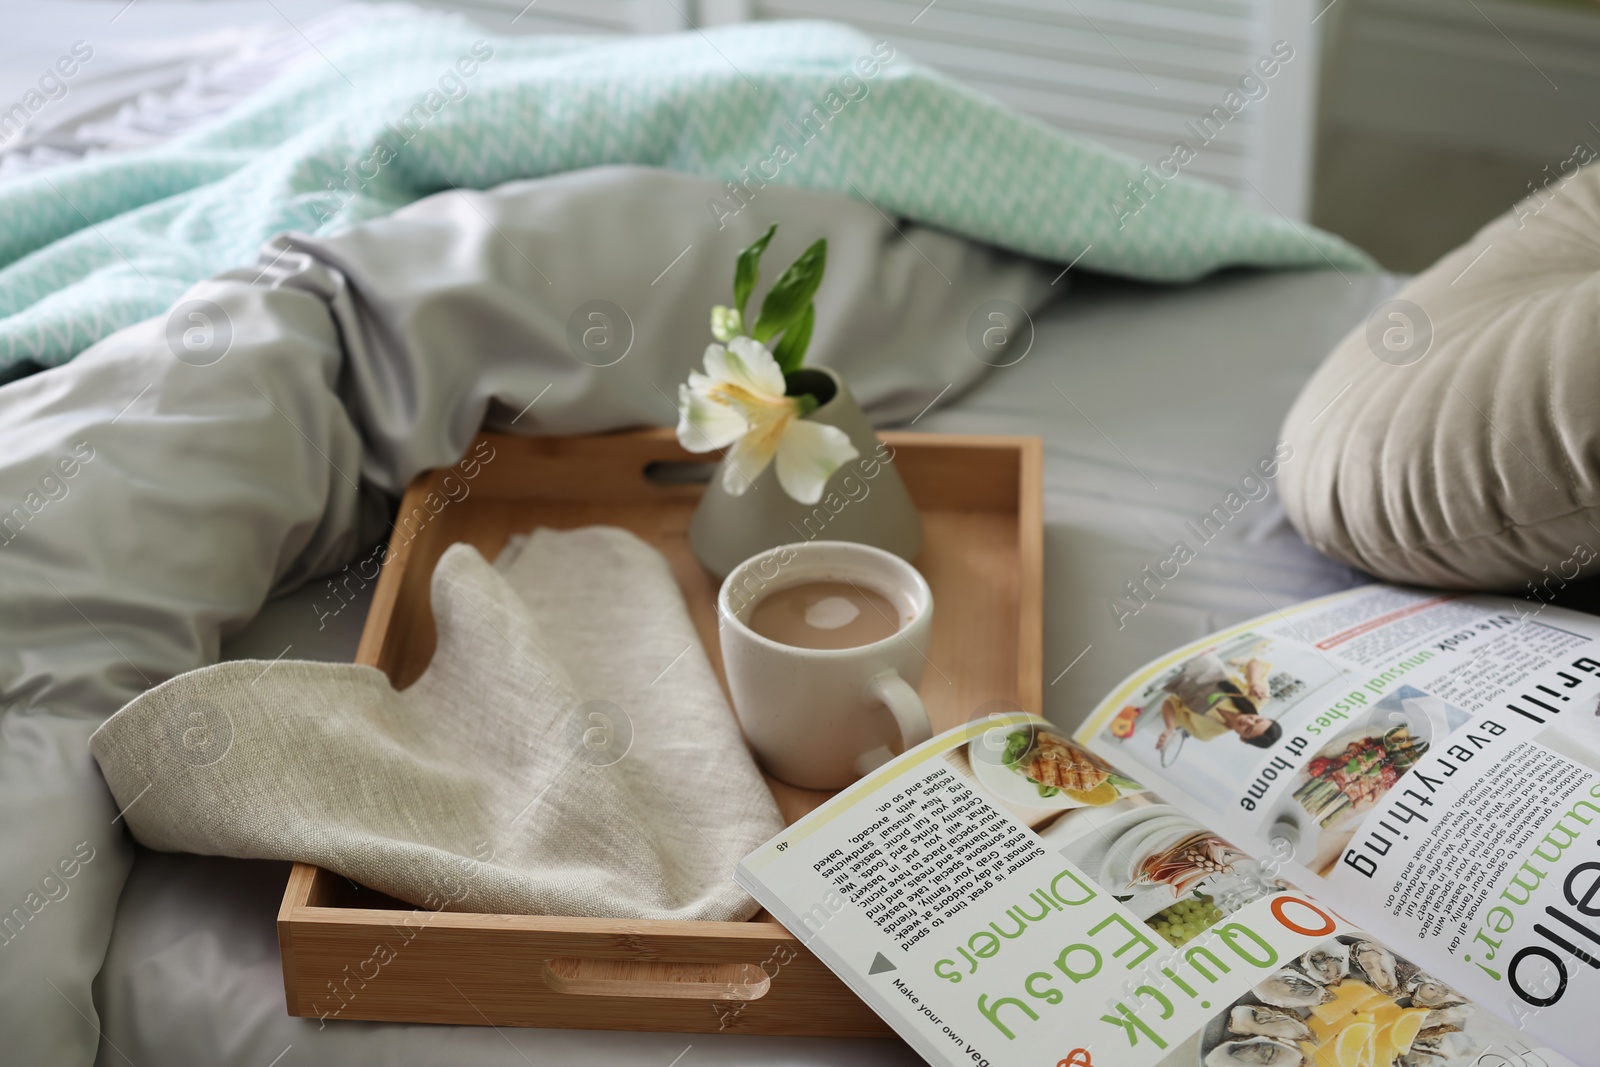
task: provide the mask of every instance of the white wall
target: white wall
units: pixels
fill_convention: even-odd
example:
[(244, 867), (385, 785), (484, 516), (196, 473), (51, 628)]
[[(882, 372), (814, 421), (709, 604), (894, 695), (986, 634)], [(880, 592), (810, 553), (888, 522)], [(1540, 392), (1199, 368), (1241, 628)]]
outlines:
[(1536, 3), (1510, 3), (1494, 0), (1343, 0), (1339, 33), (1330, 48), (1324, 120), (1350, 130), (1414, 140), (1418, 143), (1546, 161), (1554, 168), (1580, 138), (1600, 150), (1600, 110), (1600, 12)]

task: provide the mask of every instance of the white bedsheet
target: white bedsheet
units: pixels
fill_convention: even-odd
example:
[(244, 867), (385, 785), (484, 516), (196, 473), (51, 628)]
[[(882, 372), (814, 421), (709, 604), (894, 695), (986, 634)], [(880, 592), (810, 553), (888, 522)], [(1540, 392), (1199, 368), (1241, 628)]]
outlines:
[[(1126, 672), (1177, 644), (1226, 624), (1359, 581), (1362, 577), (1313, 553), (1292, 533), (1273, 495), (1244, 507), (1213, 542), (1202, 546), (1184, 524), (1220, 501), (1274, 444), (1280, 419), (1302, 382), (1337, 340), (1399, 286), (1397, 278), (1315, 273), (1231, 274), (1179, 290), (1086, 279), (1037, 323), (1035, 346), (1021, 363), (996, 371), (953, 403), (916, 419), (916, 430), (1039, 434), (1046, 440), (1045, 713), (1070, 727)], [(587, 1065), (598, 1064), (714, 1065), (911, 1064), (918, 1058), (898, 1042), (415, 1026), (293, 1019), (285, 1014), (274, 922), (288, 868), (284, 865), (151, 853), (141, 849), (121, 901), (105, 966), (94, 988), (104, 1034), (99, 1063), (248, 1065), (359, 1064)], [(224, 648), (225, 658), (352, 658), (366, 605), (359, 602), (330, 617), (320, 633), (314, 603), (327, 592), (315, 585), (272, 603)], [(1120, 627), (1108, 601), (1170, 554), (1179, 537), (1196, 547), (1196, 557)]]

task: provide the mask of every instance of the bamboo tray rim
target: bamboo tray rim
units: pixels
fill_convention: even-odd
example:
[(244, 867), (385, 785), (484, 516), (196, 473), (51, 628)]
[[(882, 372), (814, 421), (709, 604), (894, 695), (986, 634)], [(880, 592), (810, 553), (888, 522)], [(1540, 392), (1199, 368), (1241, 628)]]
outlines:
[[(312, 902), (321, 880), (341, 877), (309, 863), (295, 862), (289, 874), (277, 917), (286, 991), (293, 1015), (297, 997), (312, 995), (297, 984), (296, 941), (321, 929), (333, 936), (379, 928), (419, 929), (450, 935), (513, 934), (523, 950), (556, 959), (576, 954), (594, 960), (676, 963), (721, 963), (744, 958), (757, 946), (800, 946), (800, 939), (764, 912), (744, 921), (642, 919), (434, 910), (386, 902), (380, 907)], [(992, 492), (968, 508), (918, 505), (926, 512), (1003, 513), (1015, 518), (1018, 585), (1013, 610), (1019, 626), (1015, 653), (1017, 696), (1024, 702), (1042, 700), (1042, 588), (1043, 555), (1042, 440), (1035, 436), (946, 434), (911, 431), (881, 431), (878, 436), (893, 448), (932, 453), (1013, 453), (1017, 458), (1014, 503), (996, 503)], [(716, 459), (684, 452), (670, 427), (600, 434), (541, 437), (483, 434), (474, 439), (528, 458), (555, 460), (593, 449), (593, 459), (625, 456), (631, 461), (705, 462)], [(380, 653), (400, 607), (401, 588), (420, 536), (389, 552), (378, 577), (354, 662), (379, 667)], [(408, 486), (400, 507), (402, 516), (452, 468), (438, 468), (419, 473)], [(699, 485), (659, 485), (648, 495), (660, 502), (680, 505), (702, 492)], [(523, 492), (487, 484), (484, 499), (574, 500), (557, 494), (542, 497), (536, 485)], [(832, 1033), (823, 1021), (815, 1032)]]

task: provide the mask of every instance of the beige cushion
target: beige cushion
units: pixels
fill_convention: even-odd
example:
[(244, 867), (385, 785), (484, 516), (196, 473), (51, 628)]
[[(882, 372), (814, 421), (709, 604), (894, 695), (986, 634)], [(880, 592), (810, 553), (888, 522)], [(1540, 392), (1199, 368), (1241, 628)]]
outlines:
[(1600, 166), (1578, 171), (1564, 164), (1565, 172), (1410, 283), (1396, 298), (1415, 306), (1382, 305), (1328, 357), (1289, 412), (1282, 435), (1295, 451), (1279, 480), (1289, 517), (1310, 545), (1385, 579), (1436, 586), (1527, 590), (1529, 581), (1553, 591), (1589, 566), (1600, 544), (1600, 261)]

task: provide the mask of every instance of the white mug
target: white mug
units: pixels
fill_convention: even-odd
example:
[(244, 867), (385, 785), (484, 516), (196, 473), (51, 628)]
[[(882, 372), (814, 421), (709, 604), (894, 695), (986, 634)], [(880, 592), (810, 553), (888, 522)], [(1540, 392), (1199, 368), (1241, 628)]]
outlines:
[[(922, 677), (933, 606), (929, 584), (911, 564), (882, 549), (853, 542), (816, 541), (780, 546), (752, 557), (730, 571), (718, 595), (720, 642), (727, 681), (746, 737), (764, 768), (779, 780), (804, 788), (837, 790), (931, 736), (931, 726), (916, 689)], [(881, 594), (900, 611), (898, 632), (873, 643), (842, 649), (811, 649), (780, 643), (755, 632), (748, 626), (752, 611), (763, 598), (785, 588), (818, 581), (851, 582)]]

